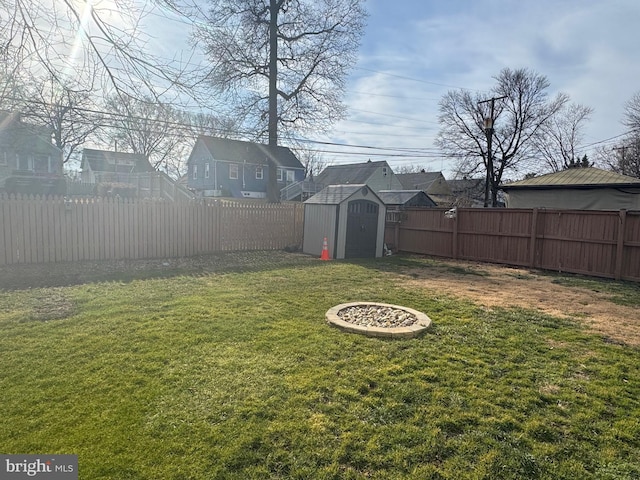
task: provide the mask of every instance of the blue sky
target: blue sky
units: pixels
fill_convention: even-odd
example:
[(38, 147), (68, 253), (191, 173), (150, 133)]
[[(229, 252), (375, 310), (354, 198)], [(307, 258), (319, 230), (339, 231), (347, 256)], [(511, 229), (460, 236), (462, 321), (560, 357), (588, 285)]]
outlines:
[[(407, 165), (443, 172), (447, 178), (452, 178), (455, 167), (452, 161), (439, 156), (433, 142), (438, 130), (438, 102), (448, 90), (462, 88), (486, 94), (495, 83), (494, 78), (503, 68), (527, 68), (546, 76), (550, 82), (549, 97), (561, 92), (568, 94), (573, 102), (591, 107), (594, 111), (585, 131), (583, 152), (589, 154), (596, 144), (612, 148), (619, 145), (620, 139), (598, 143), (627, 131), (621, 123), (625, 103), (640, 89), (640, 0), (437, 0), (367, 0), (365, 4), (370, 14), (356, 64), (348, 79), (345, 100), (349, 110), (348, 118), (337, 124), (329, 136), (309, 134), (305, 137), (312, 140), (377, 148), (346, 148), (309, 143), (310, 148), (336, 153), (324, 153), (324, 159), (328, 164), (349, 163), (386, 159), (395, 169)], [(179, 21), (163, 24), (156, 48), (165, 57), (180, 56), (175, 50), (176, 42), (166, 42), (165, 38), (186, 35), (187, 26)]]
[[(371, 156), (371, 160), (386, 159), (392, 166), (419, 165), (428, 170), (442, 170), (448, 179), (453, 176), (454, 165), (438, 156), (433, 142), (438, 130), (438, 102), (448, 90), (463, 88), (476, 92), (487, 92), (495, 83), (493, 78), (504, 68), (527, 68), (546, 76), (550, 82), (549, 95), (561, 92), (568, 94), (573, 102), (591, 107), (594, 111), (585, 131), (584, 150), (588, 154), (594, 147), (589, 145), (623, 133), (626, 129), (621, 123), (625, 102), (640, 89), (640, 1), (636, 0), (450, 0), (446, 1), (404, 0), (368, 0), (367, 5), (370, 15), (360, 51), (359, 59), (349, 78), (346, 102), (350, 109), (350, 117), (336, 126), (332, 135), (318, 139), (357, 145), (406, 149), (422, 149), (416, 158)], [(331, 163), (344, 163), (368, 160), (366, 155), (325, 154)], [(362, 149), (343, 149), (349, 151), (367, 153)], [(616, 146), (615, 140), (603, 144), (612, 147)]]

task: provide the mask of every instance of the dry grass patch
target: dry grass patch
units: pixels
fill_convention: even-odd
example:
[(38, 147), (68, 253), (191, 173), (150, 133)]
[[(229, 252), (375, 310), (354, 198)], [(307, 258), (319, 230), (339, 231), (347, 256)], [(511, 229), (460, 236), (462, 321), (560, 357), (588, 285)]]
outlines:
[[(448, 260), (430, 260), (418, 257), (407, 257), (409, 260), (400, 272), (406, 286), (463, 298), (486, 307), (508, 308), (512, 307), (529, 309), (557, 317), (577, 320), (591, 330), (617, 342), (638, 346), (640, 342), (640, 312), (632, 299), (626, 302), (618, 301), (625, 293), (613, 293), (606, 288), (607, 283), (619, 285), (621, 283), (599, 280), (572, 281), (572, 277), (563, 277), (559, 280), (557, 276), (538, 271), (480, 263)], [(638, 289), (633, 285), (628, 285), (630, 293), (626, 293), (628, 298)]]

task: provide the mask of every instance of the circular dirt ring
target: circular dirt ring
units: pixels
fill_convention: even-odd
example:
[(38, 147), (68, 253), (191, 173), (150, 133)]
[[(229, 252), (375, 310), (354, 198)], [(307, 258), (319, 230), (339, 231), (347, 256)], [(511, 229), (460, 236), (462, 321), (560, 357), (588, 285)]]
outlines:
[[(329, 309), (326, 314), (326, 319), (328, 323), (344, 331), (375, 337), (412, 338), (421, 335), (431, 325), (431, 319), (425, 314), (413, 309), (397, 305), (373, 302), (353, 302), (338, 305)], [(385, 318), (376, 318), (380, 316)]]

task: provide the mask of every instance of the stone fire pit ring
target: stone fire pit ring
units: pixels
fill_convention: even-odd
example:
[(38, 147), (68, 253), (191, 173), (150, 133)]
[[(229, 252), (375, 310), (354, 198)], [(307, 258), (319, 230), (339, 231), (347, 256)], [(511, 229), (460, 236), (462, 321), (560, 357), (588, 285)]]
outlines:
[(397, 305), (373, 302), (353, 302), (334, 306), (326, 312), (326, 319), (328, 323), (346, 332), (357, 333), (373, 337), (412, 338), (421, 335), (431, 325), (431, 319), (425, 314), (413, 309)]

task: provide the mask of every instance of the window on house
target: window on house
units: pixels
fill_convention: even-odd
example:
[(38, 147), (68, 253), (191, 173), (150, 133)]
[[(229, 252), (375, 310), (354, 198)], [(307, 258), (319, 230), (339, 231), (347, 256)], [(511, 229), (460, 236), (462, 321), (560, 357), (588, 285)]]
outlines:
[(256, 169), (256, 179), (260, 180), (264, 178), (263, 166), (257, 166)]
[(49, 157), (45, 155), (36, 155), (34, 159), (34, 170), (37, 172), (48, 173), (49, 171)]
[(279, 168), (277, 170), (277, 181), (280, 182), (284, 181), (284, 176), (283, 169)]
[(193, 169), (192, 176), (194, 180), (198, 178), (198, 170), (197, 165), (193, 165)]
[(239, 177), (239, 169), (237, 164), (230, 164), (229, 169), (229, 178), (232, 179), (238, 179)]
[(209, 163), (205, 163), (205, 167), (204, 174), (205, 179), (208, 179), (209, 177)]
[(294, 182), (295, 176), (295, 172), (292, 170), (286, 170), (286, 179), (287, 183), (289, 183)]
[(25, 155), (18, 155), (17, 153), (16, 157), (17, 163), (17, 170), (27, 171), (28, 170), (33, 170), (33, 158), (29, 156)]
[(1, 153), (0, 156), (0, 165), (7, 166), (8, 164), (8, 155), (6, 151)]

